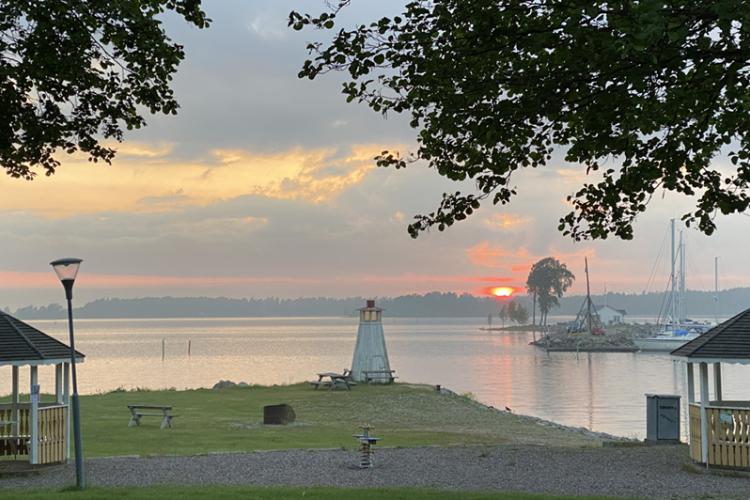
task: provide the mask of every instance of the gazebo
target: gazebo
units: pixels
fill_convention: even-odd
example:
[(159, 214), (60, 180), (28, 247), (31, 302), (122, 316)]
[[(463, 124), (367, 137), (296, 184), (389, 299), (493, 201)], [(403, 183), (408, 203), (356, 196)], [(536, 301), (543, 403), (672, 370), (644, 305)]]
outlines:
[[(0, 456), (26, 456), (31, 464), (42, 464), (64, 462), (70, 457), (70, 413), (69, 408), (70, 350), (68, 346), (20, 320), (0, 311), (0, 367), (10, 366), (12, 371), (12, 391), (11, 402), (0, 404)], [(55, 368), (55, 383), (54, 400), (42, 402), (38, 381), (38, 370), (39, 366), (50, 366)], [(19, 369), (24, 366), (30, 366), (29, 400), (22, 402), (19, 398)], [(85, 356), (76, 350), (76, 363), (83, 362)]]
[[(744, 469), (750, 469), (750, 401), (733, 401), (723, 400), (721, 363), (750, 365), (750, 308), (709, 330), (671, 353), (673, 358), (687, 363), (690, 451), (693, 460), (706, 466), (717, 466)], [(694, 364), (699, 366), (700, 398), (697, 403), (695, 397)], [(713, 365), (713, 400), (709, 396), (709, 365)]]

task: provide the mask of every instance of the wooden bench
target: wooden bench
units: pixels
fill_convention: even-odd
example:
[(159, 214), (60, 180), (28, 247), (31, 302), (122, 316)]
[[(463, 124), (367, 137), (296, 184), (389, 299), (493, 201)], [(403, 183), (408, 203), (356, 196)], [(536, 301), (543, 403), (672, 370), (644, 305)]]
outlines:
[(369, 383), (379, 381), (385, 381), (385, 383), (390, 384), (394, 383), (395, 379), (399, 377), (394, 376), (395, 370), (370, 370), (366, 371), (362, 370), (365, 377), (365, 382), (369, 384)]
[(163, 429), (172, 427), (171, 423), (173, 418), (176, 416), (171, 414), (172, 406), (154, 405), (127, 405), (130, 412), (131, 416), (128, 426), (131, 427), (136, 426), (140, 426), (140, 419), (145, 416), (157, 416), (162, 418), (160, 428)]

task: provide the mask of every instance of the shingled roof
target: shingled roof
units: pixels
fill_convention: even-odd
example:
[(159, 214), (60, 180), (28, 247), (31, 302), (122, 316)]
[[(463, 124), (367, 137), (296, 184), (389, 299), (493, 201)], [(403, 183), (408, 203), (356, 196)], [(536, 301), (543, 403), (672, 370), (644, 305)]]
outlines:
[(750, 362), (750, 308), (725, 321), (691, 341), (671, 352), (672, 356), (687, 358), (725, 359), (728, 360), (732, 359)]
[[(0, 310), (0, 364), (43, 364), (48, 361), (57, 360), (65, 360), (70, 358), (70, 348), (65, 344)], [(82, 360), (85, 356), (76, 350), (77, 360)]]

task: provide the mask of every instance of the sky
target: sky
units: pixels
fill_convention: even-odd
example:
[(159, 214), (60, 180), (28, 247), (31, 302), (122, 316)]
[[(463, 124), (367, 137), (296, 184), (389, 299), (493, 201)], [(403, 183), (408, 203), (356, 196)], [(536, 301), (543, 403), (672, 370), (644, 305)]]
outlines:
[[(413, 215), (434, 211), (444, 191), (471, 188), (471, 184), (455, 184), (419, 163), (401, 171), (377, 168), (371, 158), (382, 149), (414, 150), (416, 133), (401, 116), (383, 117), (356, 103), (347, 104), (341, 94), (342, 75), (330, 74), (309, 82), (296, 76), (307, 55), (305, 44), (321, 35), (308, 31), (296, 32), (286, 27), (287, 14), (301, 3), (277, 0), (213, 0), (204, 4), (213, 25), (201, 31), (172, 16), (164, 20), (170, 37), (185, 46), (187, 56), (173, 82), (181, 109), (177, 116), (147, 116), (147, 128), (127, 134), (112, 165), (92, 164), (81, 158), (62, 155), (59, 173), (30, 182), (0, 176), (0, 308), (63, 301), (63, 291), (47, 263), (57, 258), (72, 256), (84, 259), (75, 290), (76, 301), (84, 302), (104, 297), (171, 296), (284, 297), (327, 296), (391, 296), (432, 291), (481, 293), (489, 286), (523, 287), (531, 263), (550, 255), (562, 260), (578, 277), (571, 293), (585, 292), (584, 257), (589, 259), (592, 293), (663, 291), (668, 277), (664, 246), (669, 220), (690, 210), (691, 199), (655, 195), (647, 213), (637, 221), (634, 239), (575, 243), (557, 232), (558, 219), (568, 211), (564, 199), (585, 181), (584, 169), (556, 160), (544, 169), (521, 171), (512, 179), (520, 194), (508, 207), (484, 206), (467, 220), (444, 232), (432, 231), (413, 240), (405, 229)], [(717, 217), (718, 232), (709, 238), (690, 228), (685, 231), (689, 289), (714, 288), (714, 257), (718, 256), (720, 288), (750, 285), (750, 275), (744, 253), (750, 241), (748, 216)], [(403, 2), (355, 0), (342, 19), (348, 26), (398, 12)], [(315, 11), (324, 6), (321, 0), (309, 0), (303, 7)]]

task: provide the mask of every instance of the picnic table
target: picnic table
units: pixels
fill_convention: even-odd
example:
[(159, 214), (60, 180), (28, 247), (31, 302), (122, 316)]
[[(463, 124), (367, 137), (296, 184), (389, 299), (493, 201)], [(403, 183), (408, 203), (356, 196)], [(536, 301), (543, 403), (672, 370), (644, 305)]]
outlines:
[(335, 372), (328, 372), (318, 373), (318, 380), (310, 383), (316, 390), (321, 386), (326, 387), (330, 390), (334, 390), (341, 386), (345, 387), (347, 390), (351, 390), (351, 386), (357, 384), (351, 380), (349, 373), (345, 370), (344, 374)]
[(363, 370), (363, 375), (364, 373), (366, 383), (372, 383), (370, 382), (385, 380), (387, 384), (393, 383), (397, 377), (393, 375), (395, 372), (395, 370)]
[(130, 412), (131, 416), (128, 426), (131, 427), (140, 425), (140, 419), (145, 416), (157, 416), (162, 417), (160, 429), (171, 428), (171, 422), (174, 415), (171, 414), (172, 408), (171, 406), (156, 405), (127, 405)]

